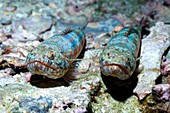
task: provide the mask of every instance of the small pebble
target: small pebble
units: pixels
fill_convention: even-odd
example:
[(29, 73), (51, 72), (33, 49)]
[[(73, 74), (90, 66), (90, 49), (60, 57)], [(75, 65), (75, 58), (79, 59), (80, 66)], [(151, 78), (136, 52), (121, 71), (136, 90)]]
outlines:
[(45, 32), (51, 29), (52, 24), (52, 20), (44, 17), (42, 16), (38, 16), (39, 15), (35, 16), (32, 16), (28, 18), (25, 18), (18, 20), (12, 22), (13, 29), (14, 31), (18, 31), (18, 28), (21, 26), (25, 27), (23, 29), (27, 31), (28, 32), (34, 33), (37, 34), (41, 33), (40, 34)]
[(11, 20), (9, 19), (1, 19), (0, 22), (2, 25), (7, 25), (11, 24)]
[(9, 6), (11, 7), (7, 7), (6, 10), (6, 11), (10, 12), (14, 12), (17, 8), (16, 6)]
[(57, 9), (57, 7), (55, 3), (54, 2), (50, 2), (49, 4), (49, 8), (50, 7), (54, 9)]

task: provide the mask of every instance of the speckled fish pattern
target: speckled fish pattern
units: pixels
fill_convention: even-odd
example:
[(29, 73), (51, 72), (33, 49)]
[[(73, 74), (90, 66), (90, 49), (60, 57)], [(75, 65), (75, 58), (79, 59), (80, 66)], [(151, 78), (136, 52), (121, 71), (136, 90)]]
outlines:
[(85, 42), (85, 35), (83, 31), (79, 29), (67, 29), (62, 32), (53, 36), (50, 38), (46, 40), (39, 45), (27, 55), (27, 57), (26, 61), (28, 70), (32, 73), (35, 74), (47, 76), (49, 78), (56, 79), (64, 76), (70, 67), (70, 66), (73, 61), (72, 59), (76, 59), (82, 50)]
[(141, 39), (141, 26), (132, 26), (130, 27), (126, 27), (124, 28), (120, 31), (115, 34), (108, 43), (101, 53), (99, 59), (101, 66), (100, 65), (101, 71), (102, 73), (107, 76), (111, 76), (119, 78), (121, 80), (125, 80), (129, 78), (133, 73), (135, 71), (136, 65), (136, 60), (138, 55)]

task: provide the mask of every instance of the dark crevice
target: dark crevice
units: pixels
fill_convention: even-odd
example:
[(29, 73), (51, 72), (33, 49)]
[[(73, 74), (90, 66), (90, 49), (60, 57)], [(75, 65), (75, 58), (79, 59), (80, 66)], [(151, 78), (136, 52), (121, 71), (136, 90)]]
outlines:
[(158, 13), (156, 11), (152, 11), (150, 14), (150, 18), (153, 19), (155, 19), (155, 15)]
[(144, 35), (148, 36), (150, 34), (149, 27), (150, 29), (149, 24), (150, 23), (148, 19), (149, 18), (144, 17), (144, 18), (141, 23), (142, 29), (141, 34), (142, 38)]
[(162, 82), (162, 76), (160, 74), (155, 81), (155, 84), (161, 84)]
[(12, 64), (10, 64), (5, 60), (3, 60), (0, 64), (0, 70), (2, 70), (6, 68), (10, 68), (15, 72), (11, 73), (9, 74), (11, 75), (20, 74), (22, 72), (29, 72), (27, 68), (26, 67), (16, 66)]
[(38, 38), (38, 41), (43, 42), (45, 40), (42, 38)]
[(170, 6), (170, 2), (168, 0), (164, 0), (163, 5), (167, 7), (169, 7)]
[(16, 74), (20, 74), (22, 72), (29, 72), (27, 68), (26, 67), (22, 67), (11, 65), (10, 64), (10, 68), (12, 68), (15, 72), (15, 74), (12, 74), (15, 75)]
[(168, 46), (168, 47), (164, 52), (162, 56), (162, 60), (164, 55), (165, 56), (166, 56), (170, 50), (170, 46)]

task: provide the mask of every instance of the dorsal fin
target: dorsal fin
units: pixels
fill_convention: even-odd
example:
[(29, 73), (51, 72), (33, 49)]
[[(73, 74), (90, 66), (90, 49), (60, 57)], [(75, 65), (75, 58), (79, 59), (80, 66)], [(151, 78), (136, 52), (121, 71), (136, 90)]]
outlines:
[(88, 20), (82, 28), (78, 28), (81, 30), (84, 30), (88, 24), (89, 23)]
[[(132, 30), (134, 26), (141, 26), (144, 18), (144, 15), (139, 22), (135, 25), (132, 24), (132, 22), (128, 30), (124, 35), (124, 36), (129, 37), (127, 36), (131, 33), (131, 29)], [(134, 18), (132, 21), (134, 22)]]
[(84, 30), (85, 29), (89, 22), (88, 20), (83, 26), (84, 27), (80, 27), (77, 29)]
[(84, 16), (86, 19), (86, 20), (85, 24), (81, 27), (80, 27), (77, 29), (84, 30), (85, 29), (89, 22), (88, 19), (88, 17), (84, 15)]
[[(61, 35), (65, 35), (73, 31), (75, 29), (73, 28), (69, 28), (71, 27), (67, 28), (60, 33)], [(83, 25), (83, 27), (77, 29), (84, 30), (89, 22), (88, 21), (84, 24), (86, 25)]]
[(73, 31), (73, 29), (71, 28), (67, 28), (59, 34), (64, 35), (65, 35)]

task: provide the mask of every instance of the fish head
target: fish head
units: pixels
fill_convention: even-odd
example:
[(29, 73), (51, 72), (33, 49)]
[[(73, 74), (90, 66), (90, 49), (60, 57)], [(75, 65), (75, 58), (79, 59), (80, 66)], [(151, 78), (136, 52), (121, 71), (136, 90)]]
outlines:
[(44, 75), (48, 77), (49, 78), (56, 79), (61, 77), (65, 75), (65, 74), (68, 70), (69, 66), (69, 62), (57, 48), (50, 49), (50, 47), (45, 47), (44, 45), (40, 45), (31, 52), (27, 55), (26, 64), (27, 62), (27, 68), (31, 73), (40, 75)]
[(126, 51), (123, 53), (117, 50), (118, 49), (105, 49), (100, 55), (100, 60), (99, 58), (101, 71), (104, 75), (109, 76), (111, 76), (119, 78), (121, 80), (125, 80), (129, 78), (132, 74), (134, 71), (136, 67), (136, 61), (132, 54), (129, 53), (131, 52)]

